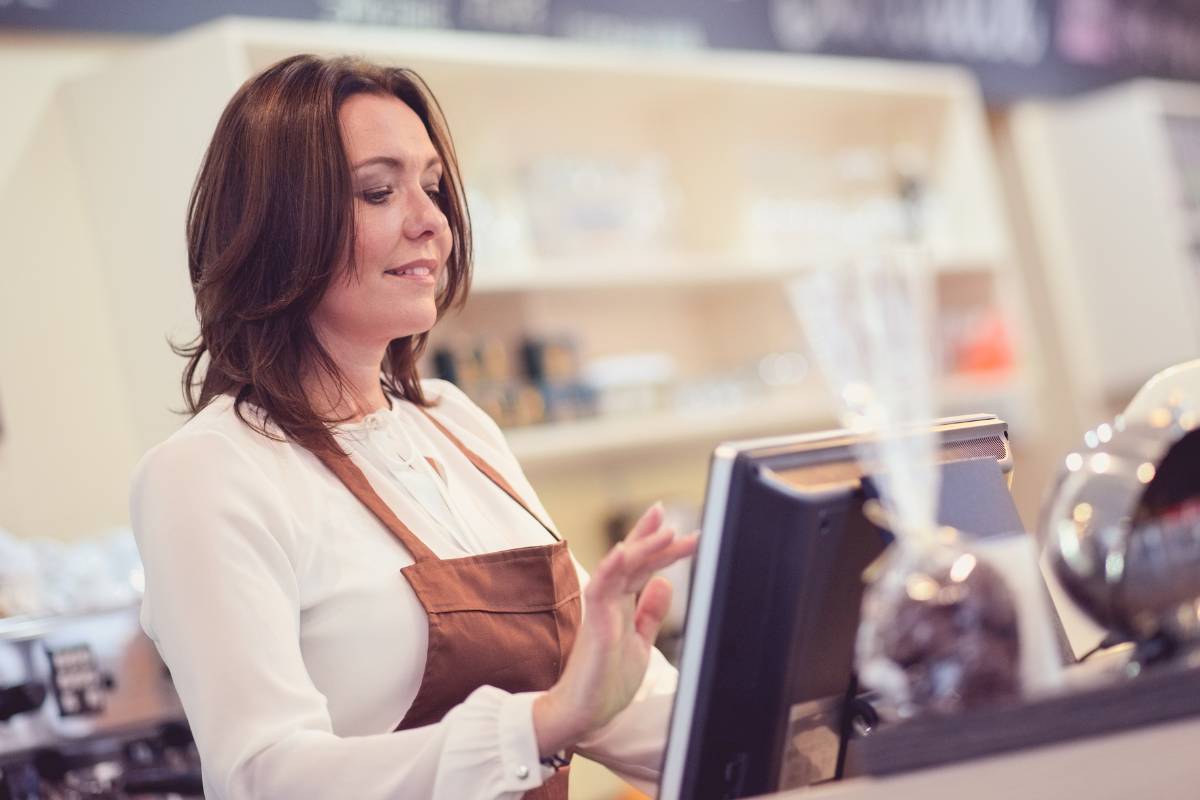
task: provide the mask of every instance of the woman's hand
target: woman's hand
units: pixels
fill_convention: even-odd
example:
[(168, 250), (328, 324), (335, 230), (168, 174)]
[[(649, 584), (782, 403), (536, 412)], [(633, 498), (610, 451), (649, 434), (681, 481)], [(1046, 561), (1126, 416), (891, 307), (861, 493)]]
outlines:
[(658, 502), (643, 514), (625, 540), (611, 550), (593, 573), (584, 594), (584, 617), (560, 681), (533, 703), (533, 718), (539, 749), (543, 757), (573, 745), (594, 730), (605, 724), (630, 703), (643, 679), (655, 638), (670, 606), (672, 589), (666, 578), (652, 576), (656, 572), (695, 551), (698, 535), (677, 536), (673, 529), (662, 526), (663, 508)]

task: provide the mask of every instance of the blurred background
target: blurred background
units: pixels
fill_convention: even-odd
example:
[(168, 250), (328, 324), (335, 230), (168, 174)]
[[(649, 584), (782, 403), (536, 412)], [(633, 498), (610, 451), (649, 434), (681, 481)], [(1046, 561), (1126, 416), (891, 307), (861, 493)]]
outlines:
[[(182, 236), (186, 201), (204, 148), (224, 104), (245, 78), (297, 52), (350, 53), (418, 69), (437, 93), (456, 139), (476, 233), (476, 280), (468, 306), (435, 329), (423, 374), (454, 380), (507, 429), (512, 448), (581, 561), (592, 567), (637, 510), (661, 497), (680, 526), (697, 524), (709, 453), (722, 440), (832, 428), (833, 408), (785, 296), (787, 281), (828, 263), (841, 243), (867, 240), (883, 229), (918, 244), (937, 285), (937, 359), (942, 413), (995, 412), (1009, 423), (1016, 463), (1013, 493), (1030, 531), (1052, 476), (1086, 431), (1111, 418), (1154, 371), (1200, 353), (1200, 4), (1103, 0), (257, 0), (247, 2), (0, 0), (0, 537), (64, 547), (127, 527), (127, 482), (139, 456), (181, 424), (180, 360), (168, 348), (196, 331)], [(584, 765), (572, 785), (575, 798), (614, 798), (628, 791), (603, 771)]]

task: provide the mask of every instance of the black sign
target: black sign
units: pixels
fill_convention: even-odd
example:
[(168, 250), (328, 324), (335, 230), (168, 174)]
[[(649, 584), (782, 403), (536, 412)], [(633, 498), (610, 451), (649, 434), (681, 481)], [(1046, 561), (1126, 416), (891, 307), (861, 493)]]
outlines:
[(127, 32), (166, 33), (226, 15), (328, 20), (375, 25), (473, 30), (638, 44), (653, 47), (739, 49), (881, 57), (962, 64), (976, 71), (987, 96), (998, 99), (1034, 94), (1064, 94), (1139, 75), (1200, 80), (1200, 0), (657, 0), (249, 0), (0, 0), (0, 26)]

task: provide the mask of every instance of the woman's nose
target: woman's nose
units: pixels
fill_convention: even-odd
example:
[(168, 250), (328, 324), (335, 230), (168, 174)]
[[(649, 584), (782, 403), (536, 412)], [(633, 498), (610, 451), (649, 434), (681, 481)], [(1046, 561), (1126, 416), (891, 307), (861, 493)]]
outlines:
[(405, 235), (411, 239), (420, 239), (433, 237), (441, 233), (449, 225), (445, 216), (439, 205), (422, 190), (415, 193), (415, 198), (405, 219)]

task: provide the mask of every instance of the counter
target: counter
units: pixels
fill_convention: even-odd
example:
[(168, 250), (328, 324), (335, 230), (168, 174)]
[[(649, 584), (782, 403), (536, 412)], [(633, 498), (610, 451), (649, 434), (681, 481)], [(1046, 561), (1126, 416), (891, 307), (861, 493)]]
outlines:
[(1188, 720), (1030, 750), (884, 778), (858, 778), (822, 787), (779, 793), (771, 797), (804, 800), (872, 800), (941, 799), (1000, 800), (1041, 798), (1103, 800), (1197, 798), (1200, 792), (1200, 717)]

